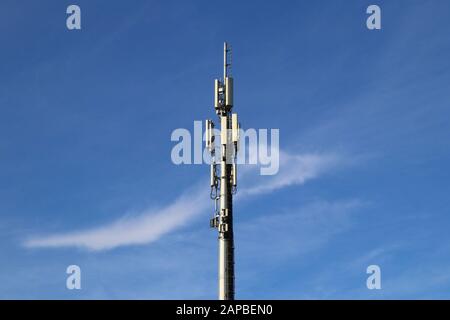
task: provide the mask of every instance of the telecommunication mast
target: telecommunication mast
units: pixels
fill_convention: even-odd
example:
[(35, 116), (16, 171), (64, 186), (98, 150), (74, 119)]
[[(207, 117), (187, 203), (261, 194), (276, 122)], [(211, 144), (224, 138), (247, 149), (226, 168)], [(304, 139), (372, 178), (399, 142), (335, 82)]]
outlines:
[(234, 300), (235, 290), (234, 259), (233, 214), (233, 194), (235, 194), (237, 186), (237, 156), (239, 144), (239, 134), (240, 126), (236, 113), (232, 113), (233, 103), (233, 79), (229, 73), (229, 69), (231, 65), (231, 48), (225, 41), (224, 46), (224, 62), (223, 79), (215, 79), (214, 92), (214, 107), (220, 123), (220, 146), (215, 144), (216, 137), (213, 120), (206, 120), (206, 137), (207, 147), (211, 155), (211, 176), (210, 180), (211, 196), (215, 203), (215, 209), (214, 216), (210, 222), (210, 226), (218, 230), (219, 254), (218, 265), (219, 281), (218, 285), (219, 289), (219, 300)]

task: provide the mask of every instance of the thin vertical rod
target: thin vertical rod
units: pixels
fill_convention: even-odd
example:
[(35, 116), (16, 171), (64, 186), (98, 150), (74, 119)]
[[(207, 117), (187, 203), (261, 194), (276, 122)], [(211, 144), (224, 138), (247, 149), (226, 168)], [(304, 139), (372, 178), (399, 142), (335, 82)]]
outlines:
[(225, 80), (227, 76), (227, 70), (228, 64), (227, 60), (228, 46), (227, 42), (224, 42), (224, 72), (223, 70), (224, 74), (223, 80), (225, 81)]

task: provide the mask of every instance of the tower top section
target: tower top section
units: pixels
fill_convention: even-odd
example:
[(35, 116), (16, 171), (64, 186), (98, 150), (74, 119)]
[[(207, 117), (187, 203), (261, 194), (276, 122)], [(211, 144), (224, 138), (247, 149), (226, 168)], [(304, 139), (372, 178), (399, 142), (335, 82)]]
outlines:
[(231, 49), (230, 45), (226, 42), (224, 42), (224, 48), (223, 61), (224, 59), (223, 68), (223, 80), (215, 79), (215, 93), (214, 104), (216, 112), (219, 116), (223, 116), (230, 112), (233, 106), (233, 79), (230, 74), (231, 64)]
[(223, 79), (225, 80), (229, 75), (229, 70), (231, 66), (231, 46), (226, 42), (224, 42), (224, 72)]

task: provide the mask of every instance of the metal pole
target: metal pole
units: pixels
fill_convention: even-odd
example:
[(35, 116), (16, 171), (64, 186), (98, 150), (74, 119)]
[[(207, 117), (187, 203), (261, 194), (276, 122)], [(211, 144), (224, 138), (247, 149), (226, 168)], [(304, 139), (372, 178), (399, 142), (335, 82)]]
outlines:
[[(221, 140), (220, 150), (221, 152), (219, 160), (216, 157), (215, 146), (214, 142), (215, 136), (213, 132), (214, 125), (211, 119), (206, 121), (207, 133), (207, 144), (212, 157), (210, 182), (211, 186), (211, 197), (217, 205), (217, 200), (220, 200), (218, 208), (210, 222), (210, 226), (218, 229), (219, 254), (218, 259), (219, 284), (219, 300), (234, 300), (235, 288), (234, 263), (233, 213), (233, 194), (236, 190), (237, 184), (237, 169), (236, 156), (238, 151), (239, 137), (239, 125), (236, 114), (231, 113), (233, 106), (233, 80), (228, 73), (228, 53), (230, 49), (226, 43), (224, 43), (224, 59), (223, 80), (215, 80), (214, 106), (220, 122)], [(216, 170), (216, 163), (220, 170), (220, 175)]]
[(224, 82), (227, 76), (227, 70), (228, 64), (227, 60), (228, 50), (228, 45), (225, 41), (224, 44), (224, 65), (223, 78)]
[[(228, 133), (226, 141), (221, 141), (222, 147), (221, 162), (220, 166), (221, 170), (220, 193), (220, 214), (219, 219), (221, 227), (219, 229), (219, 300), (234, 300), (234, 248), (232, 202), (231, 183), (232, 183), (231, 172), (231, 165), (227, 160), (232, 148)], [(227, 109), (222, 116), (226, 116), (226, 121), (221, 121), (221, 132), (231, 130), (230, 124), (231, 124), (230, 118), (231, 112)], [(228, 48), (226, 41), (224, 44), (224, 83), (227, 77), (227, 72), (228, 64), (227, 62)]]

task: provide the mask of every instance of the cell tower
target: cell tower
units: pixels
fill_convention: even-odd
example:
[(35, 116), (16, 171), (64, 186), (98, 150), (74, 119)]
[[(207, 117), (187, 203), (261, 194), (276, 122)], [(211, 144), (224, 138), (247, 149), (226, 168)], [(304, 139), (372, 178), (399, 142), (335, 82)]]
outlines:
[(237, 157), (239, 142), (239, 132), (240, 126), (238, 122), (237, 114), (231, 112), (233, 107), (233, 79), (229, 74), (231, 50), (229, 46), (225, 41), (224, 46), (224, 68), (223, 80), (216, 79), (215, 82), (214, 106), (220, 122), (220, 146), (216, 149), (214, 124), (212, 120), (206, 120), (206, 136), (207, 146), (211, 156), (211, 176), (210, 180), (211, 192), (211, 197), (214, 201), (215, 205), (214, 217), (210, 220), (210, 227), (218, 229), (219, 255), (218, 263), (219, 283), (219, 300), (234, 300), (235, 288), (234, 263), (233, 211), (233, 194), (235, 194), (237, 185)]

